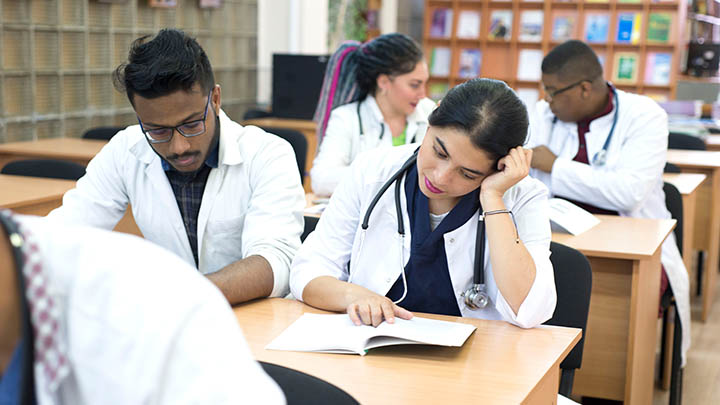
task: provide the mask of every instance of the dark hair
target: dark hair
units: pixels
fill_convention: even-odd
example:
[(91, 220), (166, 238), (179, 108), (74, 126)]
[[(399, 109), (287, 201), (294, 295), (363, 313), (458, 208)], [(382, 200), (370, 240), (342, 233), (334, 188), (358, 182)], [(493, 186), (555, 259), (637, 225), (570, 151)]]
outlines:
[(126, 92), (131, 104), (135, 94), (151, 99), (167, 95), (179, 90), (190, 91), (197, 82), (206, 94), (214, 87), (215, 81), (211, 65), (205, 52), (195, 39), (189, 36), (182, 31), (174, 29), (161, 29), (155, 37), (150, 40), (148, 35), (136, 39), (131, 46), (128, 56), (128, 61), (118, 66), (113, 75), (113, 79), (116, 89)]
[(429, 124), (436, 127), (457, 129), (467, 133), (474, 145), (488, 153), (493, 160), (497, 160), (507, 155), (511, 149), (524, 144), (527, 136), (529, 122), (526, 107), (513, 90), (502, 81), (478, 78), (470, 80), (451, 89), (443, 99), (440, 104), (431, 114), (428, 119)]
[(382, 74), (396, 76), (412, 72), (423, 57), (422, 51), (416, 42), (408, 36), (400, 33), (393, 33), (380, 36), (358, 48), (356, 59), (357, 67), (356, 77), (361, 94), (361, 99), (370, 94), (374, 94), (377, 89), (377, 78)]
[(374, 94), (377, 86), (377, 79), (379, 75), (384, 74), (391, 76), (396, 76), (412, 72), (423, 57), (422, 49), (414, 40), (406, 35), (398, 33), (392, 33), (380, 36), (362, 45), (356, 41), (346, 41), (334, 52), (329, 61), (326, 70), (314, 119), (318, 124), (318, 145), (322, 142), (330, 113), (335, 107), (356, 101), (365, 99), (368, 94)]
[(595, 52), (589, 46), (583, 42), (578, 40), (569, 40), (557, 46), (546, 55), (542, 62), (541, 69), (544, 74), (558, 74), (571, 80), (592, 79), (602, 76), (603, 70)]

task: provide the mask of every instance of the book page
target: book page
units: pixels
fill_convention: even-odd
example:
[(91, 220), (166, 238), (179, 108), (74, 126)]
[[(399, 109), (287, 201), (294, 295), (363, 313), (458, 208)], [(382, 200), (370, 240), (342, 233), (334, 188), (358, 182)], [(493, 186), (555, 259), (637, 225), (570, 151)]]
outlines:
[(578, 235), (600, 223), (599, 219), (589, 212), (564, 199), (558, 198), (549, 199), (551, 227), (554, 231), (559, 231), (569, 233), (574, 235)]
[(364, 344), (372, 335), (373, 327), (358, 327), (354, 325), (347, 314), (315, 314), (305, 313), (265, 347), (270, 350), (331, 352), (338, 353), (351, 353), (364, 354)]
[(377, 328), (365, 325), (359, 326), (354, 325), (347, 314), (312, 314), (306, 313), (294, 322), (277, 337), (267, 345), (265, 349), (276, 350), (328, 352), (333, 353), (355, 353), (364, 355), (367, 349), (376, 347), (399, 344), (426, 344), (450, 346), (461, 346), (475, 329), (474, 325), (428, 319), (419, 317), (407, 320), (397, 318), (394, 324), (383, 322)]

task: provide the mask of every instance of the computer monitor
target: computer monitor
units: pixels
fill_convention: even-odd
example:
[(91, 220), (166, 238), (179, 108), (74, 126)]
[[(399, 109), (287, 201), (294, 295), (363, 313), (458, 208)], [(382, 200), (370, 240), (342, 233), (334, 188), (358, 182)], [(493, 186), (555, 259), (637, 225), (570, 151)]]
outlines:
[(720, 61), (720, 44), (708, 43), (695, 43), (691, 42), (688, 49), (687, 68), (688, 74), (699, 76), (713, 76), (717, 75)]
[(326, 67), (329, 56), (323, 55), (273, 54), (272, 97), (272, 115), (275, 117), (312, 120), (318, 101)]

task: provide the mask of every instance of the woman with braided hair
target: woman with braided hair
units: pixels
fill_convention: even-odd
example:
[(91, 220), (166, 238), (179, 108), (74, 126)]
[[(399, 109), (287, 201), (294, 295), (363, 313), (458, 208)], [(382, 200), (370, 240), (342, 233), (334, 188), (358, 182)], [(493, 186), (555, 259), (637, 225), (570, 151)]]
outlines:
[(358, 153), (378, 147), (393, 146), (421, 142), (427, 129), (427, 118), (436, 105), (425, 97), (425, 87), (428, 76), (428, 69), (419, 45), (408, 36), (397, 33), (383, 35), (363, 44), (353, 41), (344, 42), (333, 55), (328, 64), (315, 118), (318, 123), (318, 149), (311, 173), (313, 191), (319, 195), (330, 195), (340, 180), (347, 174), (350, 165)]

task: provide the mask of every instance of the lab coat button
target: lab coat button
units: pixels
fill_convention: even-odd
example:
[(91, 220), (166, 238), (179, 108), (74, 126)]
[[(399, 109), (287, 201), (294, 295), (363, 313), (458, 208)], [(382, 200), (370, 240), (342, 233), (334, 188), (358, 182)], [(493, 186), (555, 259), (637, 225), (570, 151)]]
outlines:
[(386, 282), (389, 283), (392, 281), (390, 277), (388, 277), (387, 279), (386, 277)]
[(449, 241), (450, 243), (454, 243), (455, 241), (455, 239), (454, 238), (450, 238)]

